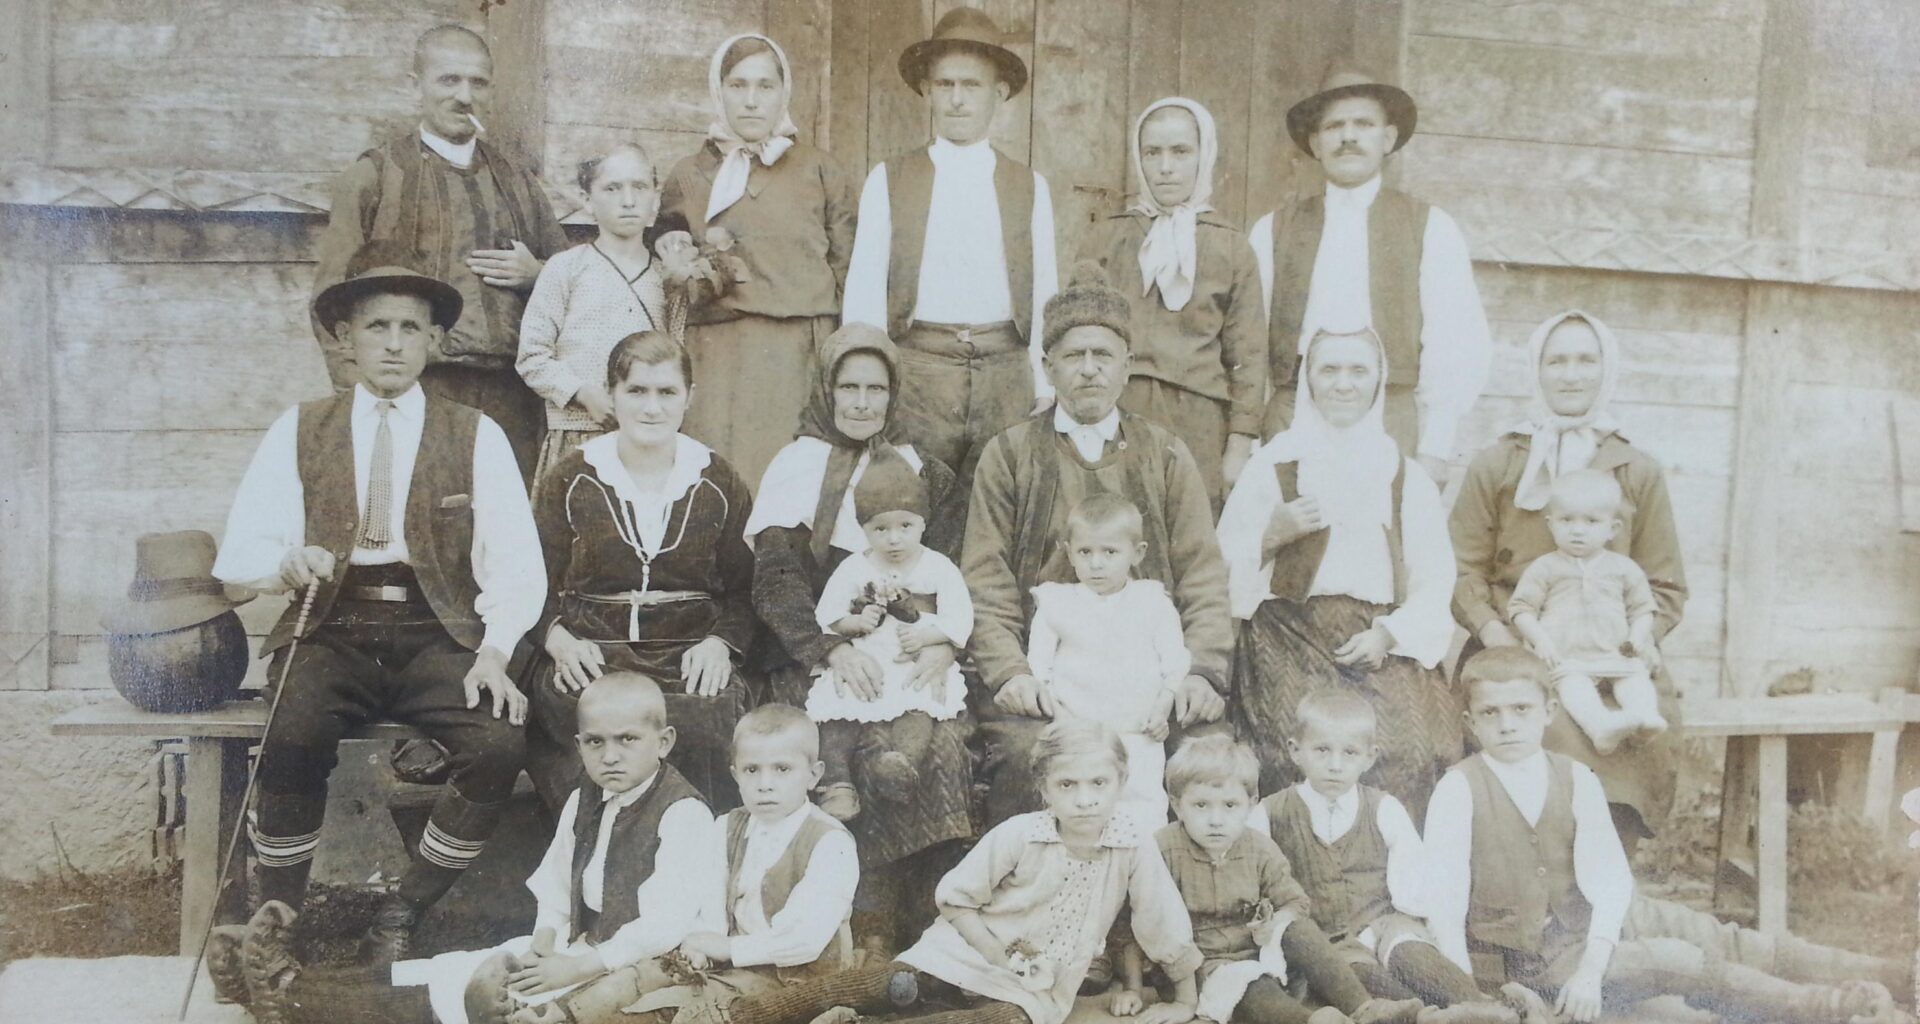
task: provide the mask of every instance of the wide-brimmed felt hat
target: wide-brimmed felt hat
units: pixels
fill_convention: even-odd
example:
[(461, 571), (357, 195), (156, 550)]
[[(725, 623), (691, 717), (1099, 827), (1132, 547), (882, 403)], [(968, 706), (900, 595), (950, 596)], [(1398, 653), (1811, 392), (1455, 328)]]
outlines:
[(1336, 100), (1352, 96), (1371, 96), (1383, 106), (1388, 123), (1398, 128), (1398, 136), (1390, 153), (1407, 144), (1414, 133), (1417, 122), (1417, 106), (1411, 96), (1398, 87), (1379, 81), (1376, 76), (1347, 62), (1335, 61), (1323, 77), (1319, 91), (1292, 106), (1286, 116), (1287, 130), (1295, 144), (1308, 155), (1314, 155), (1308, 139), (1318, 127), (1323, 108)]
[[(135, 572), (125, 603), (109, 610), (100, 620), (110, 634), (139, 635), (173, 631), (206, 622), (251, 599), (252, 594), (244, 589), (230, 590), (211, 574), (217, 551), (213, 536), (203, 531), (186, 531), (144, 534), (136, 539)], [(237, 599), (231, 593), (245, 594)]]
[(990, 17), (977, 8), (963, 6), (952, 9), (937, 22), (930, 38), (910, 45), (901, 54), (898, 66), (902, 77), (916, 93), (921, 93), (929, 65), (939, 56), (953, 50), (962, 50), (982, 55), (995, 64), (1001, 77), (1009, 86), (1009, 96), (1018, 95), (1028, 82), (1029, 72), (1022, 58), (1001, 44), (1004, 35)]
[(363, 245), (348, 262), (344, 280), (327, 288), (313, 299), (313, 314), (326, 329), (350, 317), (354, 303), (362, 297), (373, 294), (416, 294), (430, 303), (433, 324), (450, 330), (458, 320), (463, 306), (461, 295), (454, 287), (421, 271), (426, 261), (417, 250), (389, 240), (374, 240)]

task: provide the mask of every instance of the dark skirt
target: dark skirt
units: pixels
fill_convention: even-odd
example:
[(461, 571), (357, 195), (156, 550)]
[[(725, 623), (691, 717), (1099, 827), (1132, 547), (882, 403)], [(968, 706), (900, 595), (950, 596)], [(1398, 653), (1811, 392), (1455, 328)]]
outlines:
[[(847, 824), (856, 839), (863, 871), (894, 863), (916, 853), (950, 841), (973, 837), (971, 811), (972, 767), (966, 743), (972, 729), (970, 716), (963, 714), (955, 719), (936, 722), (926, 757), (919, 765), (920, 784), (908, 800), (887, 801), (865, 787), (861, 751), (856, 751), (851, 773), (861, 798), (862, 812)], [(808, 674), (799, 666), (790, 662), (777, 671), (774, 692), (797, 706), (805, 700), (794, 701), (792, 694), (804, 694)]]
[(1272, 792), (1301, 780), (1286, 751), (1286, 740), (1294, 735), (1296, 706), (1307, 694), (1321, 688), (1339, 688), (1366, 698), (1376, 710), (1380, 757), (1362, 780), (1399, 798), (1418, 822), (1423, 819), (1426, 803), (1441, 774), (1463, 755), (1463, 718), (1442, 671), (1393, 655), (1380, 669), (1370, 672), (1337, 665), (1331, 653), (1390, 609), (1346, 596), (1319, 596), (1300, 602), (1268, 599), (1242, 627), (1236, 652), (1235, 703), (1243, 732), (1258, 754), (1262, 768), (1262, 792)]
[[(733, 728), (746, 709), (750, 685), (737, 662), (728, 685), (718, 696), (702, 697), (682, 692), (680, 659), (689, 645), (600, 642), (608, 670), (639, 671), (657, 680), (663, 688), (668, 723), (677, 735), (668, 759), (708, 800), (716, 812), (738, 806), (739, 798), (729, 768)], [(530, 707), (528, 742), (528, 771), (547, 806), (556, 812), (585, 776), (575, 744), (578, 694), (557, 686), (553, 661), (543, 652), (531, 661), (525, 678)]]

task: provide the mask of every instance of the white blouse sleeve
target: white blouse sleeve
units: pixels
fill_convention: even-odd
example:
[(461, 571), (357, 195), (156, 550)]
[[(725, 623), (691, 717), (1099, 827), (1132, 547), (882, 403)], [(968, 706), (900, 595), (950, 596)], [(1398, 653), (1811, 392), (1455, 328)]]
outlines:
[(537, 278), (525, 308), (520, 328), (518, 352), (515, 365), (519, 374), (529, 387), (552, 405), (563, 408), (571, 402), (583, 382), (560, 357), (558, 344), (564, 325), (576, 264), (575, 258), (563, 252), (548, 260)]
[(853, 601), (860, 593), (868, 577), (864, 571), (865, 561), (860, 555), (852, 555), (843, 560), (833, 571), (824, 585), (816, 605), (816, 622), (822, 630), (830, 630), (834, 623), (852, 614), (851, 607)]
[(1262, 558), (1263, 539), (1266, 529), (1281, 498), (1279, 483), (1270, 465), (1257, 460), (1248, 463), (1225, 502), (1217, 529), (1221, 551), (1227, 565), (1230, 611), (1234, 618), (1248, 619), (1271, 594), (1272, 564)]
[(1390, 794), (1383, 794), (1376, 813), (1376, 824), (1387, 847), (1387, 885), (1395, 910), (1416, 917), (1424, 917), (1426, 908), (1422, 881), (1425, 859), (1422, 839), (1403, 804)]
[(573, 899), (571, 874), (574, 851), (574, 833), (581, 791), (576, 790), (569, 797), (559, 816), (553, 837), (541, 862), (525, 884), (536, 902), (535, 931), (545, 928), (553, 929), (557, 943), (564, 944), (569, 940), (572, 924), (571, 918)]
[(1044, 348), (1044, 306), (1059, 291), (1054, 214), (1049, 185), (1045, 177), (1034, 172), (1035, 189), (1031, 221), (1033, 285), (1029, 345), (1037, 401), (1053, 399), (1054, 391), (1043, 362)]
[(1457, 572), (1446, 516), (1437, 487), (1417, 463), (1407, 460), (1403, 468), (1401, 553), (1405, 564), (1406, 598), (1394, 611), (1375, 620), (1393, 636), (1392, 654), (1408, 657), (1428, 668), (1435, 667), (1451, 645), (1455, 625), (1450, 608)]
[(1420, 414), (1419, 455), (1452, 459), (1459, 422), (1473, 406), (1485, 386), (1491, 359), (1490, 329), (1473, 274), (1468, 245), (1452, 217), (1437, 207), (1430, 209), (1424, 236), (1420, 275), (1420, 293), (1422, 312), (1421, 351), (1416, 400)]
[(276, 419), (262, 438), (237, 488), (212, 574), (224, 582), (274, 592), (287, 589), (280, 577), (280, 566), (287, 553), (304, 544), (305, 513), (304, 492), (297, 468), (298, 407), (293, 407)]
[(853, 836), (844, 830), (836, 830), (819, 839), (800, 881), (795, 885), (782, 909), (771, 917), (767, 931), (733, 937), (730, 944), (733, 964), (738, 967), (765, 965), (797, 966), (814, 962), (822, 955), (850, 914), (859, 876), (858, 859)]
[(938, 628), (957, 647), (964, 647), (971, 635), (974, 624), (974, 611), (969, 589), (957, 566), (952, 561), (930, 550), (922, 557), (939, 559), (934, 565), (936, 588), (935, 596), (937, 608), (934, 620)]
[(1428, 872), (1425, 887), (1427, 921), (1439, 950), (1463, 970), (1471, 972), (1471, 963), (1467, 953), (1465, 924), (1470, 895), (1473, 805), (1472, 789), (1460, 771), (1448, 771), (1437, 784), (1429, 800), (1423, 842)]
[(878, 163), (872, 168), (866, 180), (859, 200), (856, 233), (843, 294), (842, 323), (860, 322), (887, 329), (887, 296), (891, 241), (890, 204), (886, 163)]

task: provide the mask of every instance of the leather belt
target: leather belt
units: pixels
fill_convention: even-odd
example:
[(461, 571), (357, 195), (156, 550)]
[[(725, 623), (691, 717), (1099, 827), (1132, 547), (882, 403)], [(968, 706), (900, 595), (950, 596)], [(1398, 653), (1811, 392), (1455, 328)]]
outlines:
[(352, 600), (403, 603), (423, 600), (418, 591), (411, 587), (389, 585), (383, 586), (349, 586), (341, 587), (339, 597)]
[(651, 607), (663, 604), (710, 599), (711, 595), (705, 592), (691, 591), (645, 591), (637, 590), (614, 594), (591, 594), (571, 592), (567, 595), (586, 602), (598, 604), (627, 605), (638, 607)]

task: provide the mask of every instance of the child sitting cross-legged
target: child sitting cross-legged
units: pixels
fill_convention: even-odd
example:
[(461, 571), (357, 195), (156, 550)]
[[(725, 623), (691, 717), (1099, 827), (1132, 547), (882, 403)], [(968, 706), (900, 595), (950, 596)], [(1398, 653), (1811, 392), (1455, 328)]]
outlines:
[[(1166, 782), (1178, 822), (1162, 827), (1155, 838), (1191, 914), (1196, 943), (1204, 956), (1198, 1015), (1225, 1024), (1372, 1024), (1410, 1021), (1422, 1006), (1417, 999), (1391, 1000), (1372, 997), (1311, 916), (1308, 896), (1294, 876), (1287, 858), (1265, 833), (1248, 827), (1248, 817), (1257, 800), (1258, 760), (1251, 749), (1222, 733), (1190, 739), (1166, 763)], [(1111, 1009), (1118, 1015), (1130, 1015), (1140, 1009), (1139, 959), (1131, 946), (1123, 955), (1124, 987), (1117, 991)], [(1288, 990), (1288, 981), (1314, 1001), (1310, 1004)]]
[(1717, 959), (1676, 938), (1621, 938), (1633, 893), (1633, 879), (1599, 782), (1588, 767), (1541, 748), (1542, 735), (1557, 709), (1544, 660), (1519, 647), (1497, 647), (1477, 653), (1461, 670), (1468, 725), (1481, 751), (1450, 769), (1433, 792), (1426, 821), (1430, 922), (1442, 950), (1479, 981), (1526, 1005), (1528, 1024), (1564, 1017), (1583, 1023), (1659, 994), (1679, 995), (1692, 1005), (1735, 1020), (1811, 1024), (1902, 1020), (1883, 987), (1875, 983), (1804, 984), (1783, 980), (1749, 966)]
[(1423, 861), (1421, 840), (1407, 811), (1394, 796), (1358, 782), (1379, 756), (1376, 715), (1370, 701), (1339, 689), (1309, 693), (1296, 708), (1296, 734), (1288, 739), (1289, 753), (1304, 781), (1265, 798), (1250, 814), (1249, 824), (1275, 841), (1301, 884), (1311, 909), (1308, 922), (1332, 941), (1342, 960), (1374, 997), (1417, 1000), (1419, 1024), (1516, 1024), (1516, 1011), (1486, 997), (1466, 972), (1441, 955), (1419, 917)]
[(922, 1024), (1063, 1024), (1090, 963), (1123, 906), (1131, 907), (1133, 935), (1173, 981), (1174, 1000), (1147, 1008), (1137, 1019), (1144, 1024), (1183, 1024), (1193, 1018), (1200, 953), (1194, 946), (1186, 909), (1153, 841), (1133, 812), (1116, 807), (1125, 782), (1126, 752), (1112, 730), (1098, 723), (1057, 721), (1043, 728), (1033, 754), (1045, 809), (1012, 817), (989, 831), (935, 889), (940, 918), (893, 963), (862, 967), (721, 1005), (689, 1004), (675, 1024), (803, 1024), (838, 1006), (855, 1013), (897, 1012)]
[[(480, 1024), (567, 1019), (577, 1024), (606, 1024), (619, 1019), (618, 1008), (638, 997), (641, 965), (679, 945), (693, 929), (700, 908), (698, 888), (685, 883), (709, 872), (707, 843), (714, 819), (696, 789), (663, 759), (675, 741), (658, 684), (637, 672), (606, 672), (580, 694), (576, 741), (588, 781), (568, 799), (545, 857), (527, 883), (536, 900), (535, 932), (487, 950), (449, 952), (430, 959), (398, 962), (388, 970), (306, 970), (292, 957), (286, 942), (294, 912), (276, 901), (262, 906), (241, 945), (252, 1016), (261, 1024), (337, 1024), (342, 1021), (377, 1020), (406, 1024)], [(574, 1013), (573, 1003), (613, 1007), (613, 1015)]]

